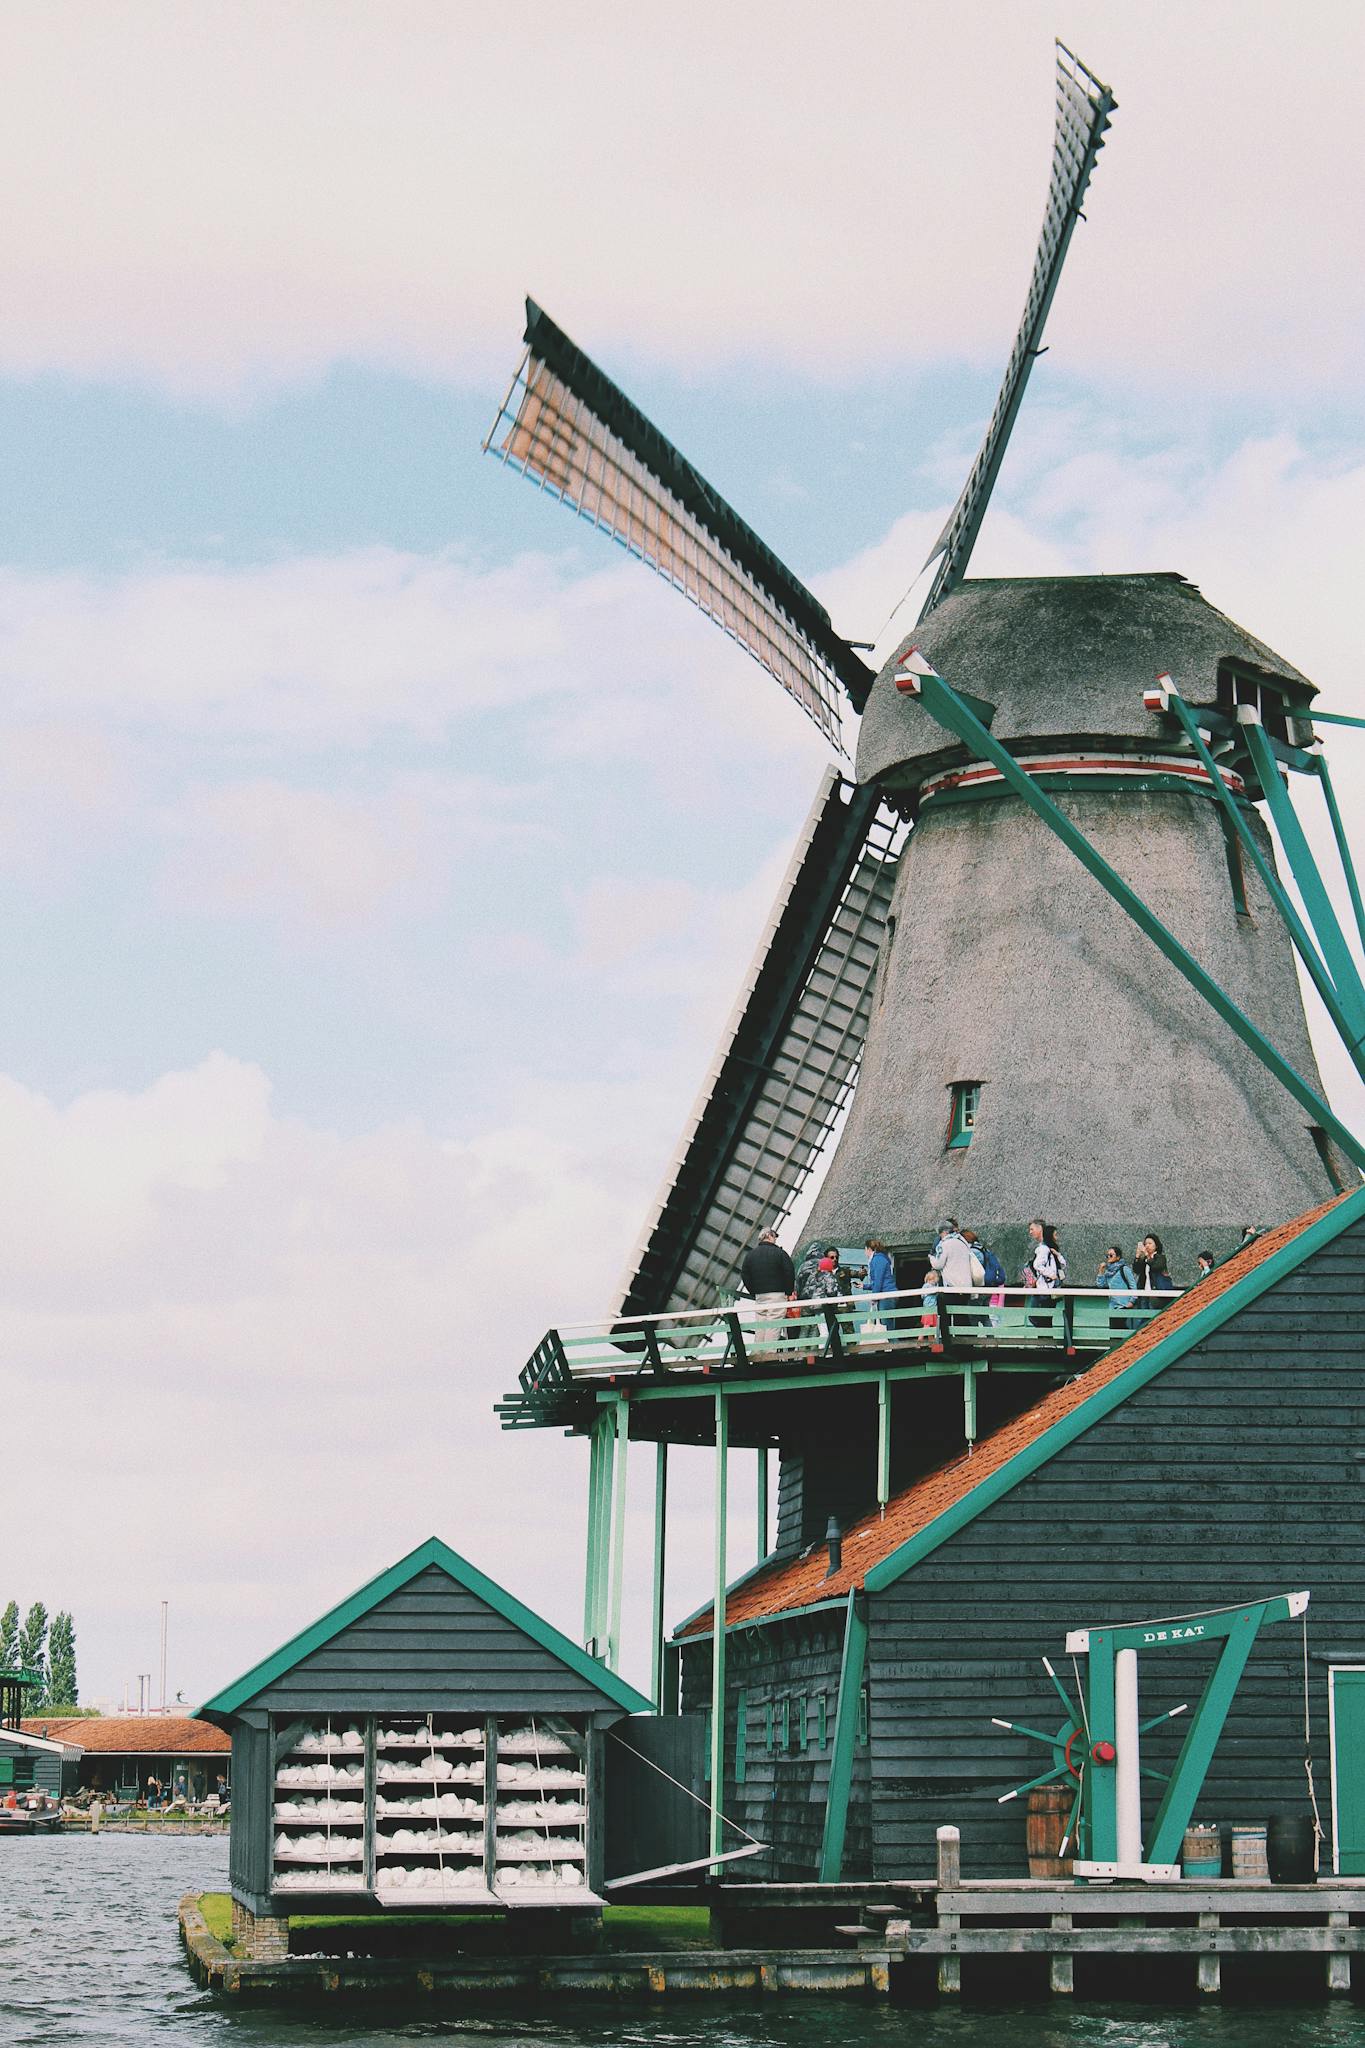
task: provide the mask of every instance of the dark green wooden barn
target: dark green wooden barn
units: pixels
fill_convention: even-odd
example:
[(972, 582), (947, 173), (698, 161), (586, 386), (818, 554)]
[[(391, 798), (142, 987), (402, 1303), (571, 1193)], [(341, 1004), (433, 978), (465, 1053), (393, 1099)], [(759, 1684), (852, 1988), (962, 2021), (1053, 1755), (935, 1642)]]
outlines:
[(653, 1711), (648, 1701), (439, 1540), (431, 1538), (197, 1710), (232, 1735), (233, 1801), (230, 1876), (234, 1910), (252, 1921), (279, 1925), (290, 1912), (352, 1904), (428, 1908), (591, 1908), (601, 1903), (603, 1732), (630, 1714)]
[(80, 1752), (78, 1748), (60, 1741), (41, 1738), (15, 1729), (0, 1726), (0, 1799), (10, 1792), (40, 1791), (56, 1799), (75, 1788)]
[[(1305, 1588), (1312, 1596), (1305, 1623), (1262, 1629), (1249, 1656), (1200, 1793), (1200, 1820), (1253, 1824), (1318, 1803), (1328, 1868), (1365, 1873), (1365, 1189), (1270, 1232), (1086, 1372), (1063, 1383), (973, 1447), (845, 1525), (838, 1564), (803, 1523), (801, 1488), (825, 1486), (814, 1449), (784, 1475), (786, 1546), (727, 1593), (724, 1810), (772, 1846), (744, 1875), (772, 1879), (929, 1877), (938, 1825), (961, 1827), (964, 1873), (978, 1878), (1026, 1875), (1023, 1803), (1002, 1797), (1047, 1767), (1043, 1752), (1000, 1722), (1053, 1731), (1060, 1702), (1040, 1659), (1048, 1655), (1074, 1693), (1066, 1636), (1085, 1627), (1210, 1610)], [(1196, 1642), (1142, 1658), (1143, 1717), (1198, 1701), (1213, 1661), (1209, 1645)], [(682, 1707), (702, 1711), (711, 1700), (711, 1609), (677, 1630)], [(1169, 1772), (1181, 1743), (1180, 1717), (1148, 1737), (1145, 1761)], [(831, 1430), (831, 1458), (848, 1452)]]

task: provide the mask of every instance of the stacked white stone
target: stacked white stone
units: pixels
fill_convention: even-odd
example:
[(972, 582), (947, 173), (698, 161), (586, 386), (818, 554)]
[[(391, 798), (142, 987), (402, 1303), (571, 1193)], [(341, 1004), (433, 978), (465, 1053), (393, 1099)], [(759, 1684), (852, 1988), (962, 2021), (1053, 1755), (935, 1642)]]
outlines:
[(295, 1734), (291, 1749), (276, 1762), (273, 1816), (277, 1829), (273, 1846), (272, 1884), (275, 1890), (312, 1891), (362, 1891), (365, 1887), (365, 1736), (355, 1721), (327, 1721), (305, 1723)]
[[(485, 1741), (483, 1723), (453, 1721), (443, 1716), (397, 1717), (376, 1729), (376, 1786), (374, 1848), (374, 1890), (381, 1899), (418, 1894), (436, 1904), (446, 1896), (485, 1890), (484, 1821)], [(431, 1825), (413, 1825), (419, 1818)]]
[(585, 1739), (561, 1721), (534, 1719), (498, 1722), (494, 1892), (509, 1902), (518, 1902), (533, 1894), (550, 1902), (582, 1894), (586, 1889), (587, 1834)]

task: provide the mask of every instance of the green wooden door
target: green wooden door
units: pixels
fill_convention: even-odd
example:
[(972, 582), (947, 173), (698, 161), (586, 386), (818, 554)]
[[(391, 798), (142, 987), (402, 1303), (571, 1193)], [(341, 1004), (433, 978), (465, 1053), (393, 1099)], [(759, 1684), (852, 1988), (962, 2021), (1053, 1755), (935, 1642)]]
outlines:
[(1343, 1876), (1365, 1876), (1365, 1669), (1336, 1667), (1331, 1671), (1333, 1800), (1336, 1832), (1336, 1871)]

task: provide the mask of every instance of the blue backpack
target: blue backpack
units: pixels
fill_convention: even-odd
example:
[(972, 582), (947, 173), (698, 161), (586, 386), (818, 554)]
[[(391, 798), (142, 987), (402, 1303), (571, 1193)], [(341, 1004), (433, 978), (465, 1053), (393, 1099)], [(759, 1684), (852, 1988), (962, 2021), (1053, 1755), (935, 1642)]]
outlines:
[(977, 1250), (983, 1268), (984, 1284), (992, 1288), (1003, 1288), (1006, 1284), (1005, 1270), (993, 1250), (984, 1247)]

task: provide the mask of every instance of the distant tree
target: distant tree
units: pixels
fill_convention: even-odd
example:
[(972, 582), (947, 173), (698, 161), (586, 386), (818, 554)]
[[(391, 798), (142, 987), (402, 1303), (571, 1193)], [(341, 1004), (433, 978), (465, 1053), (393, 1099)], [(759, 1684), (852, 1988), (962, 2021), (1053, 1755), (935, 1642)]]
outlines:
[[(46, 1680), (46, 1649), (48, 1629), (48, 1615), (45, 1605), (40, 1601), (35, 1601), (26, 1615), (19, 1639), (18, 1658), (20, 1665), (35, 1672), (41, 1672)], [(30, 1704), (32, 1708), (39, 1708), (46, 1703), (46, 1683)]]
[(15, 1666), (18, 1660), (19, 1612), (17, 1602), (12, 1598), (0, 1616), (0, 1668), (9, 1668)]
[(45, 1704), (51, 1710), (76, 1706), (78, 1699), (74, 1621), (69, 1611), (60, 1611), (53, 1617), (48, 1642), (48, 1679)]

